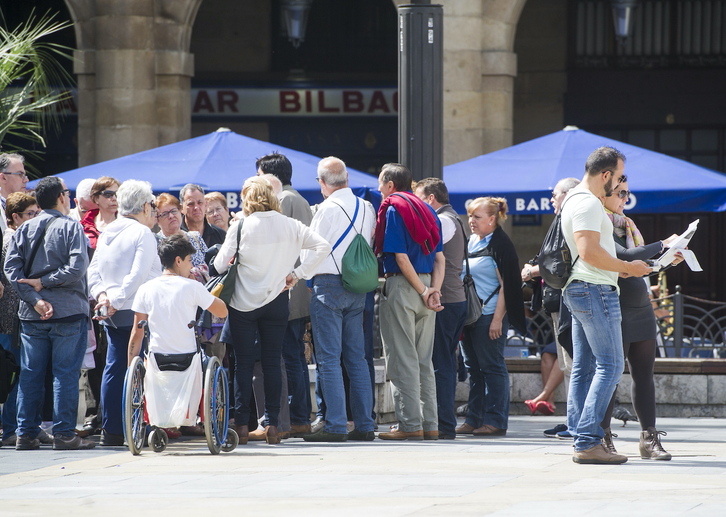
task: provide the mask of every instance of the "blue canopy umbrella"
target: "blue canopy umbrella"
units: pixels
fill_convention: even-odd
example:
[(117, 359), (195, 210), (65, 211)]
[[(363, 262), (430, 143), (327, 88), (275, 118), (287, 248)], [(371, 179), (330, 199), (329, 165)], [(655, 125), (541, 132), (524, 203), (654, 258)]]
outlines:
[[(226, 195), (230, 208), (237, 208), (240, 189), (245, 179), (256, 174), (255, 160), (269, 153), (278, 152), (288, 157), (293, 167), (292, 186), (297, 190), (312, 204), (322, 202), (322, 197), (317, 179), (317, 166), (320, 159), (312, 155), (241, 135), (222, 127), (213, 133), (69, 171), (57, 175), (65, 181), (67, 187), (74, 191), (78, 183), (85, 178), (98, 178), (102, 176), (111, 176), (122, 182), (128, 179), (149, 180), (155, 192), (178, 192), (185, 184), (192, 183), (200, 185), (207, 191), (220, 191)], [(376, 199), (378, 178), (349, 168), (349, 185), (357, 196)]]
[(570, 125), (564, 130), (474, 158), (444, 167), (444, 177), (453, 207), (460, 213), (464, 213), (467, 201), (480, 196), (499, 196), (506, 197), (510, 214), (534, 214), (551, 213), (550, 200), (552, 190), (560, 179), (568, 177), (583, 178), (586, 160), (591, 152), (600, 146), (611, 146), (621, 151), (626, 157), (625, 172), (629, 180), (629, 188), (634, 194), (625, 208), (630, 213), (717, 212), (726, 210), (726, 175), (666, 155), (586, 132)]

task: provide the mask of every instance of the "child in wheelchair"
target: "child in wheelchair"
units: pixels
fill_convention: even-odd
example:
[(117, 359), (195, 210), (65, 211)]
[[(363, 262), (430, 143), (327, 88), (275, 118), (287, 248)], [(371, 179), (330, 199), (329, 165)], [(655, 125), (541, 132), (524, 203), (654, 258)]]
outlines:
[(196, 251), (185, 235), (174, 235), (159, 243), (158, 251), (163, 268), (162, 275), (146, 283), (139, 288), (132, 307), (135, 312), (134, 324), (129, 343), (128, 356), (129, 365), (140, 353), (145, 332), (143, 321), (147, 321), (150, 338), (146, 359), (146, 372), (144, 383), (149, 424), (163, 428), (171, 428), (195, 424), (202, 394), (203, 376), (201, 357), (194, 329), (188, 322), (195, 320), (198, 306), (219, 317), (226, 317), (228, 312), (224, 302), (207, 291), (202, 283), (189, 278), (192, 267), (191, 257)]

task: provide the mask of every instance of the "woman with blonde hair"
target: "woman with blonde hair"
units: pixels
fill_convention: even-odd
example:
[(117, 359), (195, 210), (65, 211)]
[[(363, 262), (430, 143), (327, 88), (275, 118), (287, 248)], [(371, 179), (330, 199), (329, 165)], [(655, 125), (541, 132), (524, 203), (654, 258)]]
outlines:
[[(259, 356), (263, 368), (266, 399), (265, 410), (269, 424), (265, 429), (265, 439), (270, 444), (279, 443), (278, 422), (280, 407), (281, 373), (281, 347), (287, 325), (289, 290), (294, 288), (305, 289), (304, 285), (296, 287), (298, 280), (311, 278), (332, 248), (326, 240), (298, 221), (281, 214), (279, 202), (267, 181), (256, 176), (245, 181), (242, 191), (244, 220), (235, 222), (230, 226), (223, 244), (214, 261), (214, 267), (220, 274), (228, 270), (231, 260), (238, 254), (237, 277), (234, 293), (229, 304), (228, 320), (233, 338), (233, 347), (235, 355), (237, 387), (234, 416), (241, 445), (247, 442), (252, 388), (252, 372), (255, 361)], [(294, 266), (303, 248), (311, 251), (298, 267)]]
[(519, 263), (513, 243), (501, 227), (501, 223), (506, 220), (507, 204), (505, 198), (491, 197), (481, 197), (472, 201), (467, 208), (472, 233), (468, 245), (469, 264), (478, 295), (482, 300), (482, 315), (475, 323), (465, 328), (463, 344), (464, 360), (470, 375), (470, 390), (466, 422), (456, 429), (457, 434), (472, 434), (476, 436), (489, 437), (506, 435), (508, 424), (510, 386), (508, 373), (504, 359), (507, 332), (510, 325), (522, 334), (526, 333)]

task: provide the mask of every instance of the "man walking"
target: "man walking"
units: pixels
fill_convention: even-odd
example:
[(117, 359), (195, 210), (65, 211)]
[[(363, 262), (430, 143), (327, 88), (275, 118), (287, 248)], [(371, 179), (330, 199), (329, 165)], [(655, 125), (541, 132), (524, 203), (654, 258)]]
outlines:
[(463, 227), (458, 215), (449, 203), (448, 189), (442, 179), (436, 178), (426, 178), (416, 183), (415, 195), (434, 208), (441, 222), (442, 232), (443, 252), (445, 259), (445, 271), (441, 291), (441, 303), (444, 309), (436, 314), (433, 353), (432, 358), (436, 381), (437, 410), (438, 414), (438, 439), (455, 439), (456, 433), (455, 393), (456, 389), (458, 365), (456, 351), (466, 315), (467, 305), (461, 276), (467, 242)]
[[(344, 288), (341, 273), (343, 257), (357, 234), (362, 234), (369, 243), (373, 236), (375, 213), (370, 205), (355, 196), (348, 186), (348, 175), (344, 162), (333, 156), (320, 161), (317, 172), (322, 194), (327, 199), (319, 205), (311, 224), (311, 229), (323, 236), (334, 248), (313, 277), (313, 293), (310, 304), (311, 319), (318, 367), (318, 379), (326, 407), (324, 430), (303, 436), (305, 441), (338, 442), (349, 440), (370, 441), (375, 439), (370, 377), (364, 349), (363, 316), (366, 294), (349, 292)], [(346, 399), (341, 364), (341, 358), (350, 382), (350, 403), (355, 429), (347, 433)]]
[[(290, 291), (290, 313), (282, 351), (287, 376), (290, 416), (290, 437), (299, 437), (311, 432), (310, 419), (312, 404), (309, 387), (310, 383), (307, 362), (304, 353), (305, 348), (303, 339), (307, 320), (310, 315), (310, 291), (301, 283)], [(312, 218), (312, 213), (309, 203), (291, 186), (292, 166), (287, 157), (278, 153), (272, 153), (256, 160), (257, 175), (271, 174), (277, 177), (283, 185), (283, 190), (279, 197), (283, 215), (290, 217), (310, 226)]]
[(444, 275), (445, 261), (441, 239), (441, 224), (434, 210), (411, 193), (412, 175), (409, 169), (400, 164), (390, 163), (383, 166), (379, 178), (379, 187), (383, 200), (379, 209), (375, 234), (375, 252), (383, 255), (383, 265), (386, 281), (381, 296), (380, 311), (380, 325), (388, 376), (391, 382), (398, 427), (387, 433), (379, 433), (379, 438), (386, 440), (438, 440), (438, 424), (435, 379), (432, 362), (435, 321), (435, 312), (443, 309), (440, 303), (440, 290)]
[(40, 179), (36, 188), (36, 198), (43, 213), (20, 226), (9, 245), (5, 267), (5, 275), (21, 297), (19, 315), (21, 322), (21, 371), (18, 394), (18, 426), (16, 450), (30, 450), (39, 448), (40, 408), (43, 402), (43, 390), (46, 368), (49, 364), (52, 369), (54, 409), (53, 414), (53, 448), (63, 450), (93, 448), (95, 443), (76, 436), (75, 431), (78, 402), (78, 384), (82, 360), (86, 350), (89, 307), (86, 271), (88, 267), (87, 240), (80, 225), (68, 217), (70, 210), (70, 195), (61, 179), (54, 177)]
[(617, 287), (618, 274), (640, 277), (651, 271), (644, 261), (627, 262), (616, 258), (612, 225), (598, 196), (611, 196), (616, 184), (626, 180), (624, 173), (625, 156), (612, 147), (602, 147), (595, 150), (587, 159), (584, 176), (579, 186), (571, 190), (562, 207), (562, 229), (573, 260), (572, 273), (563, 291), (565, 303), (572, 314), (573, 361), (567, 411), (568, 428), (574, 438), (574, 463), (618, 464), (627, 462), (627, 456), (612, 453), (601, 444), (604, 433), (600, 425), (613, 393), (622, 375), (624, 363), (621, 328), (621, 315)]

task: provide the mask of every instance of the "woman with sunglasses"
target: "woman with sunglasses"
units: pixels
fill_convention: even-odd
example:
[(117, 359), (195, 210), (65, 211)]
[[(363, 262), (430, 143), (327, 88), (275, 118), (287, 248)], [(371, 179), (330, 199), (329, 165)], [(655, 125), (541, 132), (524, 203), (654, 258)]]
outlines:
[(91, 199), (99, 208), (87, 211), (81, 222), (85, 233), (89, 239), (91, 249), (95, 250), (98, 238), (105, 228), (117, 218), (118, 205), (116, 197), (116, 192), (119, 188), (121, 182), (111, 177), (104, 176), (95, 181), (91, 189)]
[(122, 419), (122, 393), (128, 358), (127, 353), (134, 317), (132, 307), (136, 293), (141, 285), (161, 274), (161, 265), (157, 250), (157, 241), (150, 229), (156, 224), (156, 205), (151, 186), (147, 181), (127, 180), (118, 189), (118, 209), (120, 217), (106, 228), (98, 240), (98, 245), (88, 269), (89, 292), (97, 302), (94, 309), (98, 315), (94, 318), (103, 322), (108, 340), (108, 345), (101, 387), (102, 425), (103, 429), (100, 446), (121, 446), (124, 442)]
[[(17, 318), (20, 298), (17, 292), (10, 285), (5, 274), (0, 274), (0, 280), (2, 285), (0, 303), (0, 346), (13, 353), (18, 364), (20, 364), (20, 347), (18, 329), (14, 322)], [(16, 192), (9, 195), (6, 201), (5, 213), (8, 226), (4, 234), (0, 264), (4, 264), (7, 250), (13, 234), (22, 223), (33, 218), (41, 212), (35, 198), (22, 192)], [(15, 445), (17, 424), (17, 407), (16, 400), (18, 388), (17, 384), (10, 393), (2, 409), (2, 423), (3, 427), (2, 446)], [(39, 436), (43, 443), (48, 443), (47, 433), (40, 431), (43, 436)]]
[[(642, 429), (639, 447), (642, 459), (670, 460), (671, 456), (661, 445), (659, 436), (667, 434), (656, 429), (656, 408), (654, 378), (654, 367), (656, 348), (656, 320), (649, 296), (649, 278), (630, 277), (618, 279), (622, 319), (622, 330), (624, 355), (627, 360), (632, 380), (632, 401)], [(623, 213), (631, 194), (626, 180), (615, 186), (611, 196), (602, 199), (606, 211), (613, 224), (617, 258), (624, 260), (646, 260), (661, 254), (676, 236), (650, 244), (645, 244), (644, 239), (633, 221)], [(616, 454), (610, 427), (615, 398), (614, 394), (601, 425), (605, 431), (603, 440), (606, 447)], [(680, 255), (673, 264), (680, 263), (684, 259)]]

